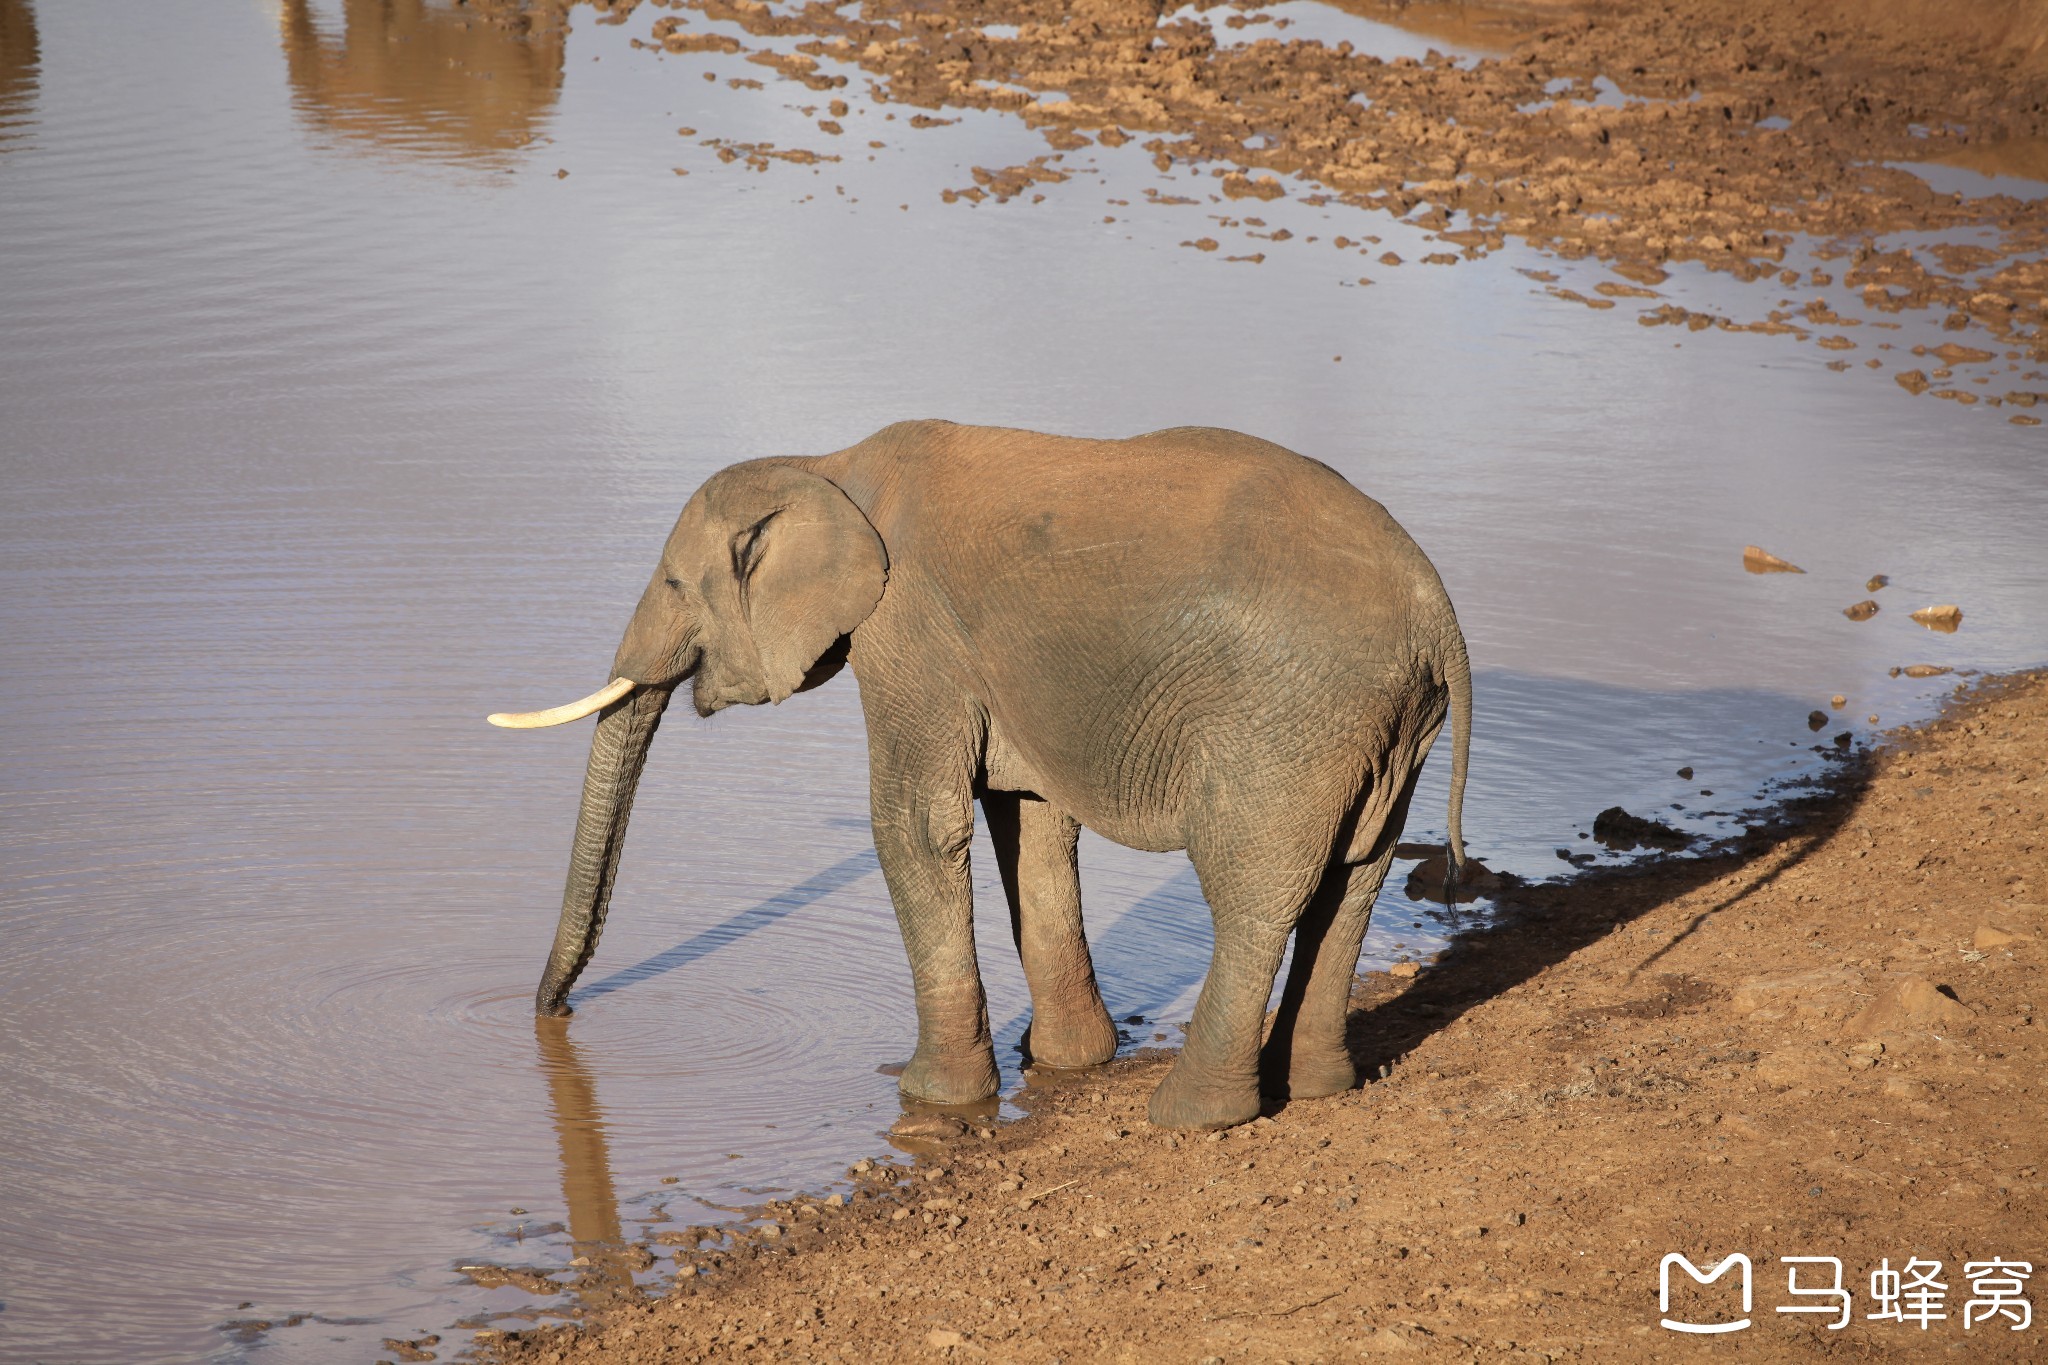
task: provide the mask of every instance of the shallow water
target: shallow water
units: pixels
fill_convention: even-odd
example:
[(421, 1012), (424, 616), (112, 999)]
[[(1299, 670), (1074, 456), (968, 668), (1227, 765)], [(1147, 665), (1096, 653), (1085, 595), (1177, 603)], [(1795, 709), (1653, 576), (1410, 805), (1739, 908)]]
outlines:
[[(1917, 398), (1786, 339), (1654, 329), (1552, 297), (1513, 270), (1548, 266), (1584, 292), (1602, 272), (1506, 252), (1450, 268), (1376, 263), (1432, 250), (1418, 229), (1331, 205), (1209, 201), (1206, 174), (1157, 175), (1138, 145), (1070, 152), (1042, 203), (942, 204), (939, 192), (1047, 150), (1036, 133), (993, 113), (913, 132), (906, 109), (855, 102), (838, 139), (817, 129), (819, 96), (738, 58), (667, 58), (628, 47), (649, 16), (521, 49), (437, 6), (0, 1), (0, 813), (0, 1354), (12, 1359), (329, 1359), (529, 1300), (468, 1287), (452, 1267), (475, 1260), (560, 1265), (584, 1243), (664, 1218), (707, 1222), (765, 1189), (819, 1188), (880, 1143), (913, 1033), (906, 970), (865, 827), (864, 742), (850, 682), (768, 709), (671, 720), (651, 762), (610, 926), (567, 1031), (535, 1031), (529, 998), (550, 934), (588, 731), (494, 732), (484, 712), (554, 703), (595, 687), (676, 508), (713, 468), (755, 454), (836, 449), (897, 418), (931, 415), (1108, 436), (1197, 421), (1251, 430), (1328, 461), (1390, 507), (1435, 559), (1461, 609), (1479, 674), (1468, 839), (1494, 866), (1544, 876), (1609, 804), (1705, 830), (1816, 763), (1804, 717), (1837, 691), (1856, 735), (1922, 714), (1953, 680), (1888, 678), (1899, 663), (2006, 668), (2048, 659), (2043, 437), (1987, 410)], [(1108, 1003), (1140, 1043), (1185, 1018), (1207, 961), (1206, 916), (1184, 858), (1130, 853), (1089, 837), (1083, 853), (1091, 933)], [(1008, 1077), (1027, 1002), (996, 913), (983, 954)], [(1374, 925), (1369, 961), (1439, 944), (1444, 927), (1394, 889)], [(1681, 270), (1662, 291), (1689, 307), (1755, 317), (1772, 289)], [(711, 136), (840, 155), (818, 166), (718, 161)], [(1930, 635), (1905, 613), (1934, 600), (1965, 606), (1962, 632)], [(1442, 834), (1442, 764), (1434, 764), (1409, 837)], [(1804, 565), (1806, 576), (1744, 575), (1750, 541)], [(1883, 612), (1859, 625), (1838, 614), (1881, 571)], [(1202, 202), (1148, 207), (1147, 188)]]

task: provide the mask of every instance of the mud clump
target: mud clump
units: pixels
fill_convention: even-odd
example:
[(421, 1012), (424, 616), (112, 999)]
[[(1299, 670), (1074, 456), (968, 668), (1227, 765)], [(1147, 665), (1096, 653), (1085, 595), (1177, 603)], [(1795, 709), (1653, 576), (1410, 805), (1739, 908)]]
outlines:
[(1642, 848), (1676, 851), (1689, 847), (1693, 841), (1691, 836), (1654, 820), (1635, 816), (1617, 805), (1600, 812), (1594, 820), (1592, 838), (1613, 851), (1627, 851)]
[(1952, 604), (1940, 604), (1922, 608), (1911, 613), (1911, 619), (1931, 630), (1943, 633), (1954, 633), (1962, 623), (1963, 613), (1960, 607)]
[(1869, 620), (1880, 612), (1880, 605), (1874, 600), (1867, 599), (1843, 609), (1842, 614), (1852, 621), (1859, 622)]
[(1746, 546), (1743, 553), (1743, 568), (1751, 574), (1789, 573), (1804, 574), (1803, 569), (1755, 545)]

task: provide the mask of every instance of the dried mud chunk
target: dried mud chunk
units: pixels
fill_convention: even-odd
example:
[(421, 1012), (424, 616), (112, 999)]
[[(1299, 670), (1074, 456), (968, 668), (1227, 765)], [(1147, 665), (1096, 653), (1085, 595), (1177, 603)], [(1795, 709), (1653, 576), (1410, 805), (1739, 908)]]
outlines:
[[(1443, 849), (1432, 847), (1420, 863), (1411, 870), (1404, 889), (1409, 900), (1445, 904), (1446, 855)], [(1467, 856), (1464, 860), (1454, 888), (1454, 894), (1460, 903), (1494, 895), (1519, 881), (1512, 874), (1496, 872), (1477, 859)]]
[(1902, 975), (1884, 987), (1864, 1010), (1848, 1023), (1846, 1031), (1855, 1037), (1920, 1028), (1958, 1025), (1974, 1018), (1974, 1011), (1921, 975)]
[(1944, 633), (1952, 633), (1958, 629), (1963, 619), (1963, 613), (1960, 607), (1952, 604), (1937, 604), (1911, 612), (1911, 618), (1929, 629)]
[(1844, 336), (1837, 335), (1822, 338), (1816, 343), (1820, 348), (1837, 351), (1855, 349), (1858, 344)]
[(662, 45), (669, 53), (680, 54), (699, 52), (715, 52), (729, 55), (739, 53), (742, 45), (735, 39), (726, 35), (671, 32), (661, 38)]
[(1189, 241), (1182, 241), (1179, 245), (1205, 252), (1212, 252), (1217, 250), (1220, 244), (1214, 238), (1205, 237)]
[(1925, 391), (1929, 386), (1928, 376), (1918, 368), (1901, 372), (1894, 376), (1896, 383), (1909, 392), (1917, 395)]
[(1803, 569), (1755, 545), (1745, 546), (1743, 554), (1743, 566), (1747, 572), (1754, 574), (1785, 573), (1804, 574)]
[(925, 1113), (905, 1113), (890, 1128), (891, 1136), (940, 1141), (961, 1136), (967, 1130), (964, 1121), (949, 1115)]
[(537, 1268), (504, 1266), (476, 1263), (455, 1266), (455, 1270), (480, 1288), (489, 1289), (510, 1286), (532, 1295), (552, 1295), (562, 1292), (563, 1286)]
[(1880, 610), (1879, 604), (1873, 600), (1867, 599), (1843, 609), (1843, 615), (1852, 621), (1861, 622), (1874, 617)]
[(1277, 199), (1286, 193), (1278, 178), (1269, 175), (1250, 177), (1235, 171), (1222, 177), (1221, 188), (1226, 197), (1232, 199), (1251, 198), (1261, 200)]
[[(1560, 286), (1551, 286), (1545, 292), (1564, 301), (1579, 303), (1597, 311), (1611, 309), (1616, 305), (1609, 299), (1589, 297), (1571, 289)], [(1433, 262), (1437, 259), (1433, 256), (1424, 259)]]
[(1601, 811), (1594, 821), (1592, 836), (1594, 840), (1615, 851), (1626, 851), (1641, 847), (1673, 851), (1686, 848), (1692, 841), (1690, 836), (1659, 822), (1634, 816), (1617, 806)]
[(1930, 353), (1942, 361), (1944, 365), (1972, 364), (1992, 361), (1995, 357), (1993, 352), (1949, 342), (1933, 348)]

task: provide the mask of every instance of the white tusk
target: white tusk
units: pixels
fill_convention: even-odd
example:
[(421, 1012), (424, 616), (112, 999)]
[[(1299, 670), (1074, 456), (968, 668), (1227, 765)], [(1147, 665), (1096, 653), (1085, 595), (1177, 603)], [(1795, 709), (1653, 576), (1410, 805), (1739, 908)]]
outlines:
[(546, 710), (524, 713), (494, 713), (487, 717), (490, 724), (507, 728), (544, 728), (577, 720), (596, 712), (631, 693), (639, 684), (627, 678), (617, 678), (599, 691), (577, 701)]

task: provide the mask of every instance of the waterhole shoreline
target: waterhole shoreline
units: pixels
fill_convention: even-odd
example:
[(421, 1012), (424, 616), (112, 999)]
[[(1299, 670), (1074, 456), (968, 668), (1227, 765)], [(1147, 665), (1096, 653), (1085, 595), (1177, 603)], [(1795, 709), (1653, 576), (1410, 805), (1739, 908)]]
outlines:
[[(597, 1257), (571, 1290), (588, 1296), (581, 1326), (479, 1331), (484, 1358), (508, 1362), (701, 1360), (750, 1350), (799, 1358), (1350, 1358), (1359, 1352), (1455, 1349), (1511, 1358), (1599, 1359), (1652, 1346), (1657, 1268), (1663, 1253), (1833, 1254), (1858, 1267), (1896, 1246), (1950, 1259), (2038, 1254), (2047, 1145), (2011, 1103), (2040, 1084), (2048, 1047), (2027, 987), (2048, 921), (2037, 878), (2041, 811), (2008, 804), (2048, 757), (2048, 673), (1976, 679), (1931, 724), (1901, 728), (1736, 838), (1689, 860), (1661, 857), (1530, 888), (1422, 969), (1362, 975), (1354, 991), (1353, 1051), (1375, 1080), (1335, 1100), (1275, 1105), (1252, 1125), (1220, 1135), (1170, 1134), (1144, 1124), (1144, 1100), (1172, 1055), (1150, 1049), (1036, 1094), (1016, 1123), (934, 1122), (912, 1163), (857, 1162), (842, 1191), (760, 1204), (746, 1226), (661, 1237), (680, 1273), (664, 1292), (642, 1296)], [(1971, 1174), (1936, 1204), (1903, 1191), (1928, 1157)], [(1823, 1342), (1782, 1330), (1745, 1344), (1771, 1361), (1821, 1358)], [(1984, 1359), (2026, 1359), (2027, 1344), (2000, 1330), (1970, 1341)], [(1948, 854), (1965, 831), (1981, 831), (1967, 857)]]

